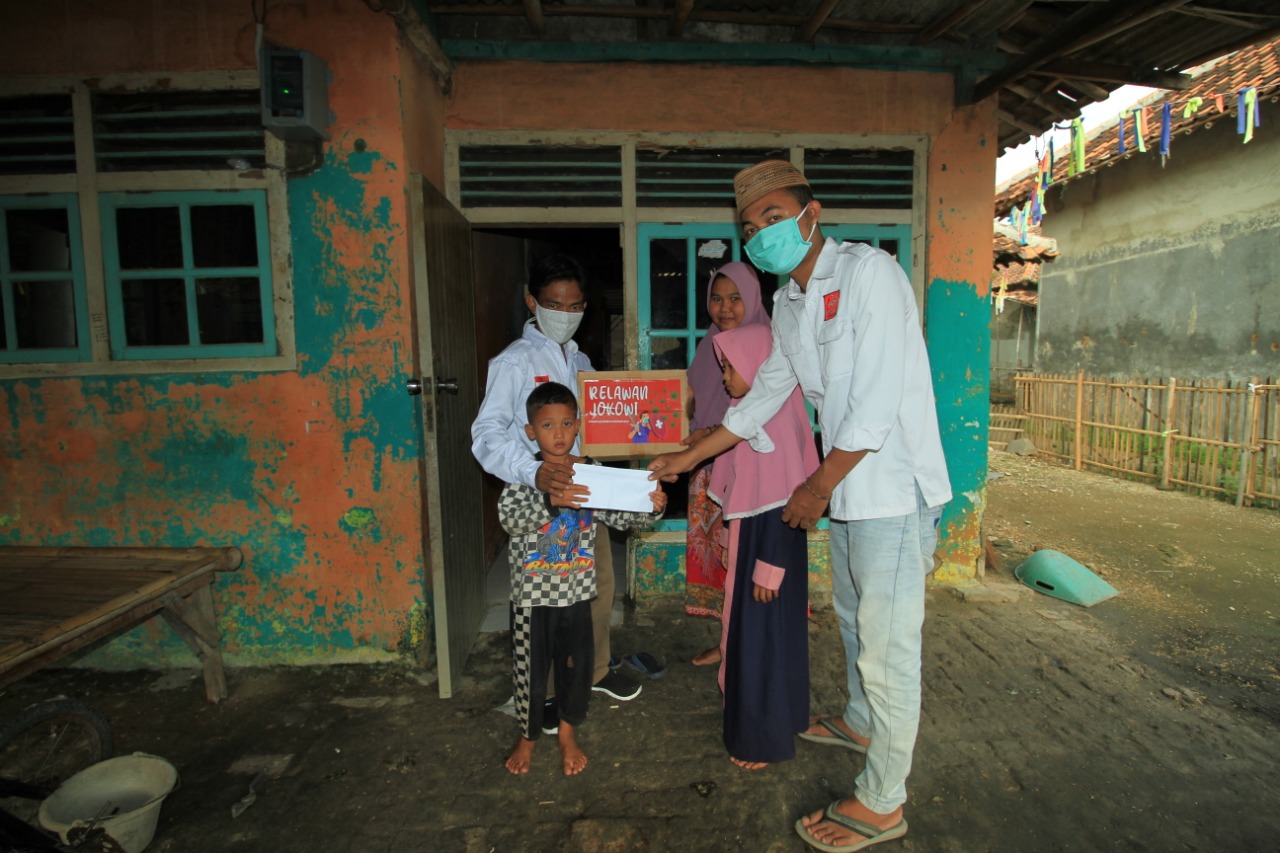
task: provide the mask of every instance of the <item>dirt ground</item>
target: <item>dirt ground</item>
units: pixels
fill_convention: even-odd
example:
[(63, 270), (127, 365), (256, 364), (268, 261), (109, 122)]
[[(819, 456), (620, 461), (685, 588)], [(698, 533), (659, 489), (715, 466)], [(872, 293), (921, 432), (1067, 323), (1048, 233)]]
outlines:
[[(987, 523), (1000, 565), (963, 593), (936, 587), (929, 592), (924, 665), (924, 710), (906, 814), (912, 830), (895, 848), (906, 851), (1258, 851), (1278, 849), (1280, 770), (1280, 556), (1280, 513), (1247, 509), (993, 452)], [(0, 718), (40, 699), (63, 693), (85, 699), (111, 720), (118, 752), (144, 751), (166, 757), (181, 770), (181, 786), (163, 805), (153, 853), (264, 851), (796, 851), (807, 850), (791, 829), (796, 817), (850, 791), (861, 760), (848, 751), (801, 742), (796, 759), (752, 774), (734, 767), (723, 752), (715, 675), (686, 662), (716, 636), (713, 622), (685, 617), (673, 603), (634, 609), (613, 633), (615, 651), (652, 650), (670, 663), (670, 672), (631, 702), (595, 701), (581, 737), (592, 762), (580, 777), (563, 777), (552, 740), (541, 742), (530, 775), (513, 779), (501, 765), (514, 736), (514, 721), (495, 710), (510, 694), (505, 633), (481, 635), (459, 696), (441, 701), (429, 676), (406, 666), (231, 670), (229, 700), (208, 706), (196, 671), (109, 673), (63, 670), (33, 675), (0, 694)], [(1012, 578), (1012, 569), (1037, 546), (1059, 549), (1092, 567), (1122, 594), (1088, 609), (1030, 591)], [(843, 703), (843, 657), (832, 611), (818, 607), (810, 623), (814, 710), (837, 710)], [(236, 818), (230, 812), (263, 770), (253, 803)]]

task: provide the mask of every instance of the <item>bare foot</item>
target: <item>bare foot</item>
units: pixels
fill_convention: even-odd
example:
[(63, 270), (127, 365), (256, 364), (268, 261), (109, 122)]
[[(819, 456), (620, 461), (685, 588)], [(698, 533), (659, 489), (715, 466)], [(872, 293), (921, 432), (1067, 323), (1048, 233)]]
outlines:
[[(844, 816), (882, 830), (901, 829), (884, 840), (900, 837), (906, 833), (906, 827), (901, 806), (886, 814), (873, 812), (851, 795), (837, 803), (835, 811)], [(835, 847), (849, 847), (869, 837), (826, 819), (825, 810), (819, 810), (800, 819), (805, 833), (814, 840)]]
[(865, 749), (870, 743), (870, 738), (853, 732), (841, 716), (818, 716), (810, 718), (810, 727), (806, 730), (805, 734), (819, 737), (829, 741), (836, 740), (835, 735), (824, 725), (824, 721), (836, 727), (846, 734), (851, 740)]
[(573, 726), (567, 723), (562, 718), (557, 736), (559, 747), (562, 753), (564, 773), (568, 776), (579, 774), (587, 766), (588, 760), (577, 741)]
[(513, 774), (520, 775), (528, 773), (531, 766), (532, 756), (536, 742), (521, 736), (517, 741), (515, 746), (505, 762), (506, 768)]
[(714, 646), (703, 651), (694, 656), (691, 663), (696, 666), (706, 666), (719, 664), (723, 658), (719, 646)]
[(747, 761), (730, 756), (730, 760), (736, 765), (745, 770), (752, 771), (763, 769), (768, 766), (768, 762), (755, 762)]

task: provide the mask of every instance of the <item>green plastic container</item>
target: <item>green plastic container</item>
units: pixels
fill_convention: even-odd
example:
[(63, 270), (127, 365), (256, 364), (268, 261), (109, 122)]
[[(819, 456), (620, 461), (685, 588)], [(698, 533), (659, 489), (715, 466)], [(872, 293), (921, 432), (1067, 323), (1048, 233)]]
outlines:
[(1013, 574), (1023, 583), (1038, 592), (1086, 607), (1089, 607), (1118, 595), (1118, 591), (1087, 568), (1067, 555), (1055, 550), (1045, 549), (1034, 553), (1019, 565)]

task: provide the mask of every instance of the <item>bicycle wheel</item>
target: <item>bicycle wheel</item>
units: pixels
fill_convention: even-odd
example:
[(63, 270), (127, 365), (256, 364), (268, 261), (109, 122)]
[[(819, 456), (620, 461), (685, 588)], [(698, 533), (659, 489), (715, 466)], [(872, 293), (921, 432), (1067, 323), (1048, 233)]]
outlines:
[[(97, 713), (79, 701), (65, 698), (57, 698), (30, 706), (0, 727), (0, 777), (16, 780), (40, 788), (46, 797), (65, 780), (81, 770), (110, 756), (112, 751), (111, 734), (107, 722)], [(39, 800), (10, 798), (2, 802), (4, 807), (28, 821), (34, 818)]]

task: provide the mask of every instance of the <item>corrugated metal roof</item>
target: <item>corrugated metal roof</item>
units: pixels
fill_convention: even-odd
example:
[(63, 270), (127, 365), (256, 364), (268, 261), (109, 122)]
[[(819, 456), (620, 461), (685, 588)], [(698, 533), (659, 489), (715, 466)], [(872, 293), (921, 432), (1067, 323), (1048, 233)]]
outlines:
[[(1048, 130), (1053, 123), (1076, 117), (1083, 106), (1102, 100), (1124, 83), (1160, 86), (1186, 86), (1179, 73), (1215, 57), (1280, 35), (1280, 8), (1274, 0), (1213, 0), (1212, 5), (1180, 0), (1094, 0), (1088, 3), (1053, 0), (680, 0), (636, 3), (631, 0), (417, 0), (448, 53), (450, 41), (541, 43), (551, 59), (557, 45), (642, 45), (649, 48), (685, 45), (687, 59), (695, 62), (697, 45), (881, 46), (936, 49), (953, 56), (1003, 54), (1005, 65), (975, 82), (975, 97), (999, 96), (999, 144), (1011, 147)], [(845, 53), (825, 61), (849, 61)], [(908, 62), (919, 57), (904, 51)]]

